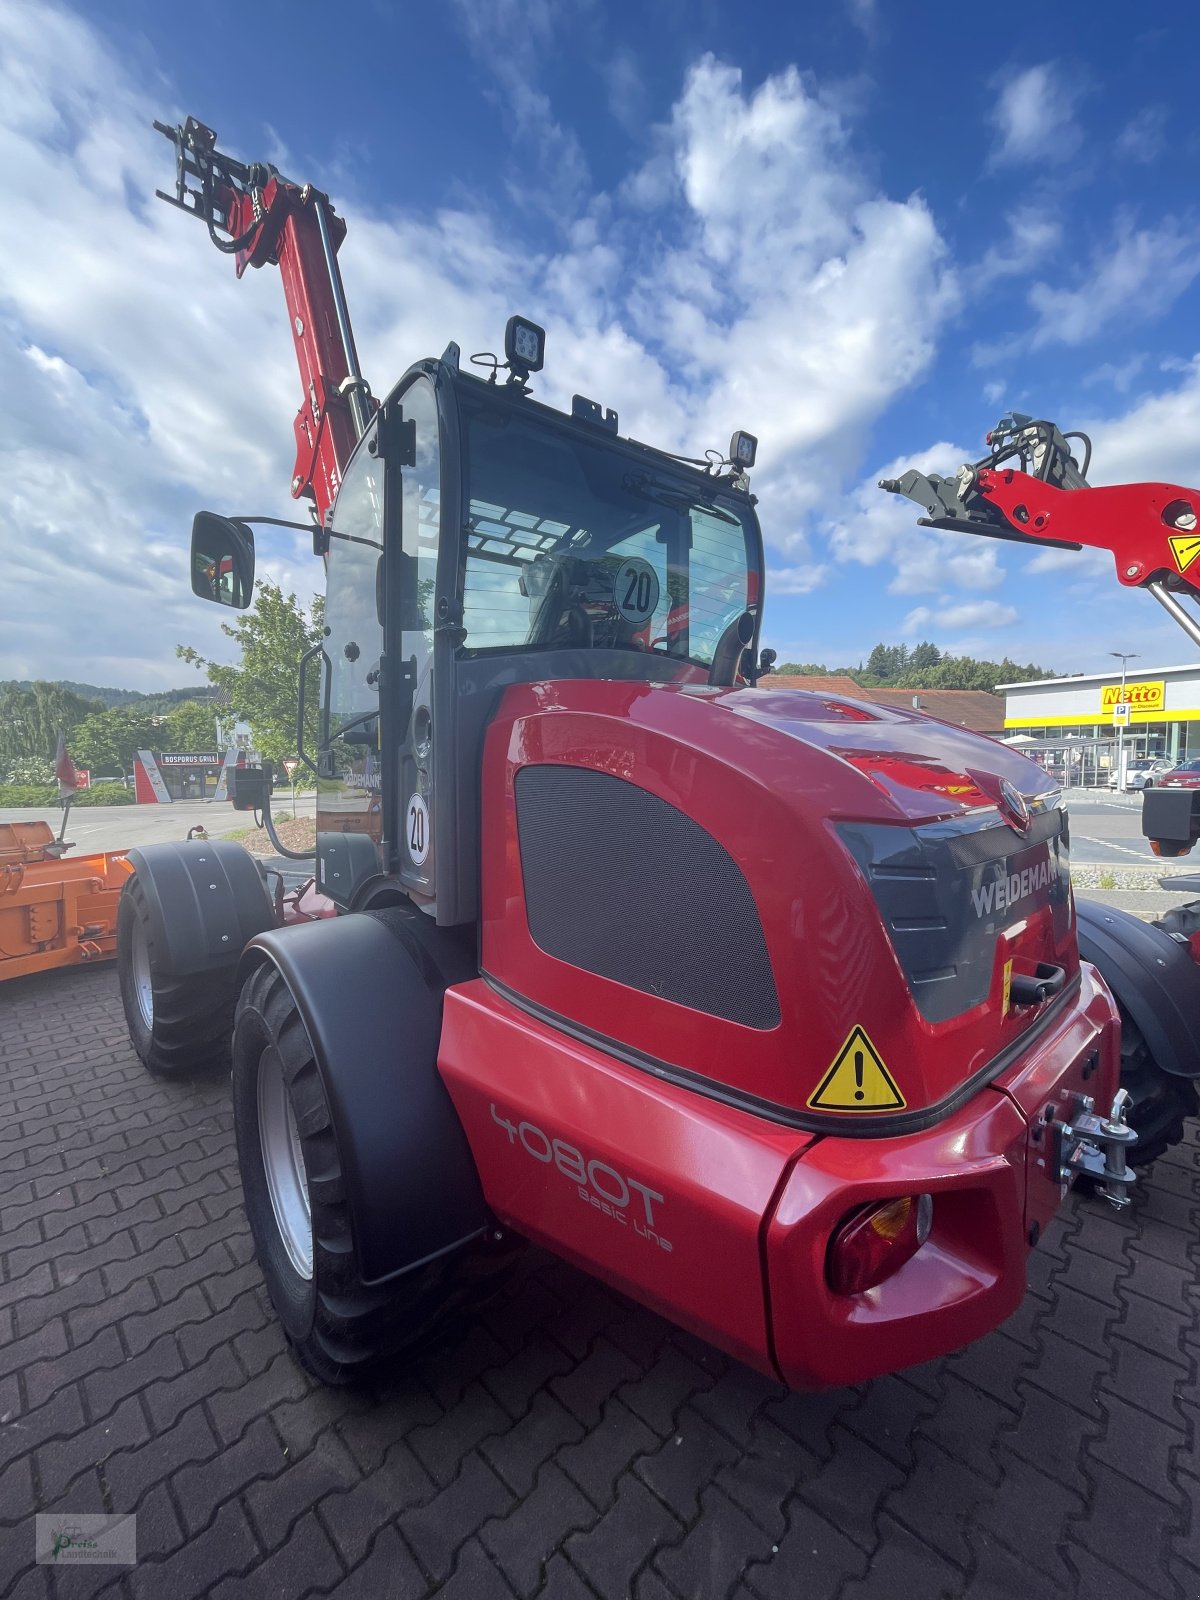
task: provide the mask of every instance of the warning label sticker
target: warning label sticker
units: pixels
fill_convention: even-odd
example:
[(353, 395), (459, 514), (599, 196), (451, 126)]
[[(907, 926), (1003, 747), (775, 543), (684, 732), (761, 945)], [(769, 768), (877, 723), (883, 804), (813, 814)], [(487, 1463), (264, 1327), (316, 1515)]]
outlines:
[(1200, 536), (1190, 534), (1170, 536), (1169, 541), (1170, 549), (1178, 569), (1181, 573), (1187, 570), (1200, 555)]
[(810, 1109), (849, 1112), (873, 1112), (905, 1108), (906, 1101), (862, 1027), (856, 1026), (837, 1055), (821, 1083), (806, 1102)]

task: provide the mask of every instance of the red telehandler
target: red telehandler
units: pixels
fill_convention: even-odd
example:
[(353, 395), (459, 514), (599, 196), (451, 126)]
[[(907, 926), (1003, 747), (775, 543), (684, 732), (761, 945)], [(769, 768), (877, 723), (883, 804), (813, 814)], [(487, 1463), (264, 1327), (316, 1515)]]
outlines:
[[(1200, 562), (1200, 490), (1161, 482), (1092, 487), (1087, 480), (1093, 447), (1085, 433), (1060, 431), (1054, 423), (1010, 412), (987, 435), (988, 454), (946, 478), (911, 470), (898, 479), (880, 481), (882, 490), (909, 498), (927, 510), (919, 525), (1035, 546), (1079, 551), (1086, 547), (1111, 551), (1120, 583), (1150, 592), (1195, 644), (1200, 645)], [(1200, 1059), (1200, 900), (1173, 908), (1151, 924), (1120, 910), (1080, 899), (1076, 904), (1081, 954), (1099, 970), (1119, 1004), (1122, 1022), (1122, 1082), (1130, 1096), (1128, 1119), (1140, 1134), (1134, 1164), (1145, 1164), (1181, 1137), (1183, 1117), (1196, 1114)], [(1186, 854), (1200, 835), (1200, 790), (1148, 787), (1143, 793), (1142, 829), (1157, 856)], [(1171, 890), (1200, 892), (1200, 877), (1162, 879)]]
[[(800, 1388), (848, 1384), (961, 1347), (1008, 1316), (1024, 1296), (1026, 1255), (1079, 1173), (1119, 1207), (1132, 1180), (1115, 1003), (1078, 948), (1063, 809), (1048, 775), (1005, 747), (911, 712), (771, 687), (758, 640), (765, 560), (748, 474), (756, 441), (737, 432), (725, 459), (693, 462), (619, 435), (616, 413), (578, 395), (565, 413), (532, 398), (529, 380), (544, 364), (543, 329), (515, 316), (484, 378), (462, 369), (457, 345), (412, 366), (380, 404), (360, 375), (336, 257), (344, 229), (322, 193), (221, 155), (209, 130), (194, 121), (164, 131), (177, 150), (176, 194), (238, 267), (279, 265), (303, 381), (293, 493), (311, 502), (313, 551), (326, 563), (325, 636), (309, 655), (321, 685), (315, 748), (309, 749), (301, 662), (300, 751), (317, 778), (316, 885), (336, 914), (307, 920), (296, 902), (273, 904), (251, 855), (229, 841), (136, 849), (120, 912), (120, 979), (131, 1039), (149, 1069), (172, 1075), (230, 1060), (240, 1170), (259, 1261), (282, 1324), (301, 1359), (325, 1381), (345, 1381), (400, 1351), (475, 1300), (520, 1238), (533, 1239), (757, 1368)], [(191, 583), (201, 599), (245, 608), (255, 581), (252, 520), (199, 513), (193, 528)], [(238, 801), (270, 808), (270, 774), (237, 779)]]

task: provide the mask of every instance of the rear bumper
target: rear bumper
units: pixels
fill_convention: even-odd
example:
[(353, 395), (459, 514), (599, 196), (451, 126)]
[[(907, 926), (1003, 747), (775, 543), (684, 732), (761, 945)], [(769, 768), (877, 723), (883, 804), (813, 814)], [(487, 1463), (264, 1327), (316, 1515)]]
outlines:
[[(1068, 1189), (1046, 1163), (1037, 1126), (1049, 1106), (1061, 1115), (1074, 1091), (1108, 1104), (1119, 1079), (1119, 1028), (1114, 1002), (1094, 969), (1084, 965), (1079, 995), (1015, 1066), (950, 1118), (924, 1133), (888, 1140), (819, 1139), (795, 1164), (765, 1231), (774, 1360), (786, 1382), (800, 1389), (850, 1384), (943, 1355), (987, 1333), (1017, 1308), (1026, 1290), (1025, 1261), (1031, 1241), (1056, 1211)], [(824, 1265), (830, 1237), (847, 1214), (863, 1204), (918, 1191), (934, 1195), (933, 1226), (928, 1242), (892, 1279), (858, 1296), (837, 1296), (828, 1286)]]
[[(438, 1065), (467, 1135), (489, 1206), (497, 1218), (737, 1357), (800, 1388), (839, 1387), (940, 1356), (986, 1333), (1013, 1311), (1023, 1298), (1030, 1226), (1052, 1216), (1066, 1191), (1041, 1167), (1030, 1130), (1046, 1106), (1077, 1090), (1110, 1100), (1119, 1070), (1119, 1036), (1114, 1003), (1093, 969), (1085, 966), (1081, 987), (1011, 1069), (941, 1123), (922, 1132), (885, 1139), (814, 1136), (732, 1108), (633, 1067), (516, 1006), (478, 979), (447, 990)], [(935, 1196), (932, 1235), (918, 1254), (887, 1282), (859, 1296), (835, 1296), (826, 1279), (830, 1236), (863, 1203), (926, 1191)]]

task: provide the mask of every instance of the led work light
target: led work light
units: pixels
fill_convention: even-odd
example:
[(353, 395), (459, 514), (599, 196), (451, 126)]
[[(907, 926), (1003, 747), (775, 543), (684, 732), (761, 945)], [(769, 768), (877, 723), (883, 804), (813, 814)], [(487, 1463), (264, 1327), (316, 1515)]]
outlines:
[(504, 346), (506, 362), (511, 370), (526, 375), (540, 370), (543, 366), (546, 334), (543, 328), (520, 316), (512, 316), (508, 321), (505, 332)]
[(754, 435), (743, 431), (738, 431), (733, 434), (729, 449), (729, 461), (744, 472), (754, 466), (758, 441)]

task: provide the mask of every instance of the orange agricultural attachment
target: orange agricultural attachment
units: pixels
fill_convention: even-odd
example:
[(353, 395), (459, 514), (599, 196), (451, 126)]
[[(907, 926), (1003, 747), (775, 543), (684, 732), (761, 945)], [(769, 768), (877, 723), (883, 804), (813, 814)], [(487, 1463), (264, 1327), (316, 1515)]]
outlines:
[(115, 955), (117, 911), (121, 888), (133, 870), (121, 852), (98, 853), (65, 859), (48, 823), (40, 822), (0, 823), (0, 980), (89, 961), (107, 959)]

